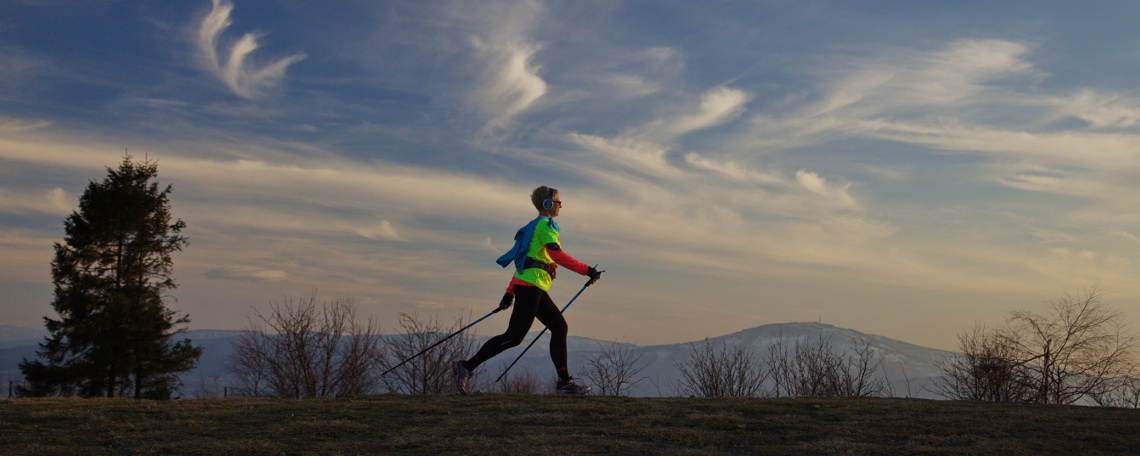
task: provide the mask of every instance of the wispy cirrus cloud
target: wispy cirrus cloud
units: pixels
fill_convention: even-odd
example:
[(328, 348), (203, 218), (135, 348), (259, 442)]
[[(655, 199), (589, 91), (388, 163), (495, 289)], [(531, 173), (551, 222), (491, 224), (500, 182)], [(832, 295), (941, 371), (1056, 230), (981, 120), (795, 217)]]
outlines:
[(3, 45), (0, 49), (0, 93), (17, 89), (40, 73), (51, 67), (50, 63), (42, 59), (27, 54), (18, 48)]
[[(986, 39), (964, 39), (951, 42), (939, 49), (930, 50), (900, 49), (878, 55), (853, 59), (847, 62), (850, 68), (828, 83), (828, 92), (822, 100), (805, 108), (802, 113), (814, 116), (829, 115), (868, 117), (889, 114), (916, 114), (906, 110), (937, 107), (942, 109), (1001, 101), (1009, 93), (994, 86), (995, 82), (1014, 77), (1029, 78), (1037, 74), (1024, 58), (1032, 49), (1028, 45), (1009, 41)], [(835, 63), (830, 63), (833, 72)]]
[(42, 129), (52, 125), (52, 121), (42, 120), (35, 120), (11, 118), (0, 116), (0, 132), (9, 134)]
[(258, 33), (246, 33), (232, 43), (223, 43), (222, 35), (233, 23), (231, 15), (235, 5), (227, 0), (213, 0), (212, 10), (202, 19), (195, 31), (194, 41), (202, 64), (212, 74), (223, 82), (235, 95), (247, 99), (253, 99), (263, 94), (266, 90), (277, 86), (283, 78), (288, 67), (304, 58), (304, 54), (300, 53), (270, 61), (262, 65), (251, 63), (251, 55), (260, 48)]
[(547, 84), (538, 74), (540, 67), (533, 62), (533, 56), (542, 48), (538, 44), (518, 41), (488, 42), (473, 37), (472, 44), (478, 56), (484, 63), (485, 67), (481, 85), (472, 97), (477, 109), (486, 119), (485, 130), (494, 131), (508, 126), (516, 116), (525, 111), (548, 92)]
[(624, 168), (642, 175), (647, 175), (659, 178), (675, 178), (680, 176), (678, 169), (668, 161), (666, 157), (670, 150), (670, 146), (625, 137), (609, 138), (594, 135), (575, 133), (570, 133), (567, 137), (571, 142), (608, 160)]
[(696, 108), (688, 112), (682, 112), (672, 116), (654, 121), (626, 133), (627, 136), (649, 139), (658, 142), (668, 142), (688, 133), (709, 128), (723, 124), (740, 116), (745, 110), (745, 105), (750, 101), (752, 96), (746, 91), (728, 87), (717, 87), (702, 94)]
[(481, 22), (475, 27), (476, 31), (469, 40), (479, 72), (476, 76), (476, 85), (470, 99), (480, 116), (485, 120), (484, 131), (491, 132), (505, 128), (518, 116), (529, 109), (548, 92), (548, 85), (540, 75), (541, 66), (534, 59), (544, 46), (531, 37), (531, 29), (542, 15), (544, 7), (539, 1), (502, 3), (482, 3), (469, 12)]
[(784, 186), (788, 185), (788, 179), (776, 172), (754, 169), (736, 161), (730, 160), (720, 160), (712, 159), (696, 152), (689, 152), (684, 157), (686, 162), (695, 169), (713, 172), (719, 177), (728, 179), (732, 181), (757, 185), (777, 185)]
[(1057, 108), (1057, 115), (1053, 118), (1060, 121), (1066, 116), (1072, 116), (1087, 122), (1091, 127), (1100, 129), (1133, 127), (1140, 123), (1140, 99), (1133, 96), (1111, 93), (1102, 93), (1088, 88), (1084, 88), (1070, 95), (1050, 100), (1050, 104)]
[[(639, 173), (660, 177), (680, 178), (680, 170), (668, 158), (676, 140), (686, 134), (720, 125), (737, 117), (744, 112), (744, 105), (752, 98), (746, 91), (725, 87), (717, 87), (702, 94), (695, 106), (681, 106), (676, 112), (668, 113), (657, 119), (653, 119), (641, 125), (634, 126), (613, 137), (608, 137), (572, 132), (566, 136), (571, 142)], [(708, 168), (708, 162), (699, 162)]]
[[(762, 111), (749, 119), (754, 128), (737, 140), (735, 150), (784, 150), (821, 145), (850, 138), (869, 138), (911, 146), (911, 154), (962, 154), (980, 157), (978, 175), (988, 177), (989, 181), (1019, 189), (1111, 198), (1130, 185), (1104, 174), (1129, 169), (1140, 171), (1140, 155), (1136, 155), (1135, 136), (1128, 131), (1140, 121), (1140, 99), (1084, 88), (1059, 96), (1025, 88), (1045, 75), (1028, 60), (1034, 45), (995, 39), (958, 39), (932, 50), (904, 49), (840, 61), (848, 71), (829, 70), (836, 77), (823, 82), (820, 98), (785, 115)], [(1055, 126), (1069, 120), (1069, 127)]]

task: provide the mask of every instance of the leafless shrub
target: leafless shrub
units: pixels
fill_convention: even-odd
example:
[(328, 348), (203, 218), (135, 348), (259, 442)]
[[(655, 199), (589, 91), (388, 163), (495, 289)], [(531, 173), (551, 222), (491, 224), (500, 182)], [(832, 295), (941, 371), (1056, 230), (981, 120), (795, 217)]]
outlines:
[(220, 376), (207, 376), (198, 378), (193, 388), (192, 397), (200, 399), (210, 398), (214, 398), (223, 396), (225, 390)]
[(642, 362), (642, 354), (637, 352), (634, 346), (623, 341), (617, 341), (598, 345), (598, 351), (588, 356), (585, 361), (586, 365), (585, 375), (590, 381), (596, 392), (602, 395), (626, 396), (631, 388), (644, 379), (635, 379), (639, 373), (647, 367), (648, 363)]
[(869, 341), (860, 343), (853, 354), (845, 355), (835, 349), (829, 337), (821, 335), (815, 342), (808, 343), (798, 339), (793, 347), (781, 341), (769, 346), (766, 362), (772, 382), (772, 394), (776, 396), (807, 397), (869, 397), (890, 395), (883, 369), (881, 356), (877, 355)]
[(1092, 398), (1095, 403), (1100, 406), (1126, 408), (1140, 408), (1140, 379), (1133, 377), (1120, 377), (1106, 383), (1105, 389), (1093, 395)]
[(935, 383), (936, 392), (949, 399), (1003, 402), (1018, 402), (1027, 401), (1032, 395), (1030, 378), (1023, 362), (1017, 359), (1019, 356), (1009, 342), (1009, 337), (996, 331), (990, 331), (980, 325), (959, 334), (959, 349), (962, 353), (935, 363), (943, 375)]
[(556, 379), (543, 379), (529, 370), (523, 369), (507, 372), (495, 385), (495, 390), (504, 393), (529, 394), (547, 394), (553, 392)]
[[(474, 347), (474, 338), (468, 333), (461, 333), (399, 367), (383, 377), (384, 384), (391, 391), (406, 394), (447, 394), (455, 391), (451, 367), (451, 361), (462, 359)], [(458, 321), (445, 329), (436, 318), (425, 320), (417, 314), (400, 313), (399, 318), (401, 334), (393, 336), (387, 341), (388, 352), (380, 360), (382, 369), (387, 370), (414, 356), (463, 326), (462, 321)], [(476, 390), (477, 374), (471, 381), (469, 389)]]
[(230, 370), (239, 381), (235, 393), (240, 395), (296, 398), (309, 397), (332, 397), (372, 392), (378, 384), (376, 376), (376, 363), (382, 353), (376, 325), (370, 320), (362, 324), (356, 319), (355, 305), (351, 299), (339, 299), (318, 306), (315, 292), (308, 300), (288, 300), (280, 304), (271, 304), (269, 317), (255, 311), (258, 322), (251, 320), (250, 325), (241, 335), (231, 358)]
[(677, 383), (682, 395), (706, 397), (756, 397), (761, 395), (768, 373), (748, 348), (740, 345), (729, 346), (723, 342), (717, 344), (705, 338), (704, 344), (691, 343), (690, 359), (686, 362), (676, 365), (682, 377)]

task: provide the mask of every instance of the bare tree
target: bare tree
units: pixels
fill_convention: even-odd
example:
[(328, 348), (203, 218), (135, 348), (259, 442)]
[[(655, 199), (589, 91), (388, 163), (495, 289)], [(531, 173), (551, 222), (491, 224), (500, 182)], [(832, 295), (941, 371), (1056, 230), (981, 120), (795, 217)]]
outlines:
[(1050, 301), (1050, 310), (1044, 314), (1025, 311), (1012, 312), (1009, 322), (1008, 343), (1030, 371), (1033, 380), (1034, 402), (1056, 404), (1072, 404), (1084, 399), (1089, 399), (1106, 390), (1113, 379), (1130, 375), (1137, 368), (1132, 351), (1136, 338), (1124, 331), (1122, 314), (1103, 305), (1101, 299), (1103, 294), (1098, 288), (1090, 288), (1081, 296), (1065, 295), (1058, 299)]
[(949, 399), (1003, 402), (1025, 402), (1032, 396), (1031, 383), (1025, 363), (1017, 358), (1020, 356), (1009, 343), (1010, 337), (997, 331), (989, 331), (984, 326), (978, 325), (959, 334), (959, 350), (963, 353), (954, 355), (935, 363), (943, 375), (935, 384), (936, 392)]
[(259, 396), (263, 395), (292, 398), (311, 397), (334, 397), (372, 392), (378, 384), (376, 364), (383, 354), (377, 332), (377, 326), (372, 320), (362, 323), (357, 320), (353, 300), (339, 299), (318, 306), (315, 290), (308, 300), (288, 300), (280, 304), (271, 304), (269, 317), (254, 311), (259, 322), (250, 321), (250, 327), (243, 331), (231, 359), (230, 370), (239, 380), (238, 393), (246, 395)]
[(814, 343), (808, 343), (798, 339), (792, 347), (781, 341), (769, 346), (766, 362), (772, 382), (772, 394), (776, 396), (809, 397), (868, 397), (890, 395), (883, 369), (882, 358), (872, 349), (870, 340), (859, 343), (852, 354), (841, 354), (832, 345), (830, 337), (822, 335)]
[(678, 384), (682, 394), (691, 396), (710, 397), (756, 397), (763, 394), (763, 387), (768, 374), (759, 361), (748, 348), (740, 345), (729, 346), (724, 342), (717, 344), (705, 338), (704, 344), (690, 343), (691, 348), (689, 361), (676, 365), (681, 374)]
[(1119, 396), (1121, 401), (1127, 401), (1128, 378), (1135, 377), (1137, 366), (1134, 356), (1135, 337), (1124, 330), (1122, 313), (1105, 307), (1101, 300), (1103, 293), (1094, 286), (1078, 297), (1067, 294), (1050, 302), (1049, 310), (1042, 314), (1023, 310), (1012, 312), (1004, 328), (992, 332), (977, 328), (960, 335), (960, 346), (964, 356), (947, 360), (940, 365), (945, 377), (939, 387), (944, 396), (954, 398), (999, 401), (1018, 401), (1055, 404), (1094, 403), (1109, 403)]
[(238, 342), (234, 344), (227, 369), (235, 377), (235, 384), (234, 388), (236, 396), (259, 397), (271, 395), (268, 387), (270, 372), (270, 359), (276, 357), (276, 349), (271, 338), (265, 335), (261, 326), (255, 326), (251, 320), (250, 326), (241, 332)]
[[(406, 394), (445, 394), (455, 391), (451, 371), (451, 362), (462, 358), (474, 348), (474, 337), (468, 333), (462, 333), (391, 371), (382, 381), (390, 391)], [(458, 321), (445, 329), (436, 318), (425, 320), (417, 314), (400, 313), (399, 318), (401, 334), (390, 337), (387, 342), (388, 352), (380, 361), (382, 369), (387, 370), (412, 357), (463, 326), (462, 321)], [(478, 380), (478, 373), (470, 381), (469, 385), (475, 385)], [(478, 388), (468, 386), (473, 390)]]
[(601, 395), (626, 396), (631, 388), (644, 379), (634, 379), (637, 375), (647, 367), (648, 363), (642, 362), (642, 354), (637, 352), (634, 345), (619, 341), (603, 344), (599, 343), (598, 351), (588, 356), (585, 361), (586, 365), (585, 375)]

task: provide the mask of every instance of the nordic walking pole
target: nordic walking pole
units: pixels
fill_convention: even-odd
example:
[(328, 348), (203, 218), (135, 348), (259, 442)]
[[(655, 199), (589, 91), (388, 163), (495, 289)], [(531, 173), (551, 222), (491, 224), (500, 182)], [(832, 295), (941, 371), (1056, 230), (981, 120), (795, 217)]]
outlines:
[[(532, 341), (504, 371), (496, 380), (498, 383), (506, 374), (538, 340), (548, 329), (545, 325), (543, 329)], [(565, 306), (561, 309), (560, 313), (564, 313), (566, 310), (578, 297), (589, 286), (605, 271), (598, 271), (596, 275), (591, 277), (586, 283)]]
[(381, 374), (383, 376), (400, 367), (410, 361), (420, 356), (444, 342), (468, 329), (471, 327), (503, 309), (501, 307), (496, 309), (479, 319), (473, 322), (426, 348), (420, 352), (405, 360)]

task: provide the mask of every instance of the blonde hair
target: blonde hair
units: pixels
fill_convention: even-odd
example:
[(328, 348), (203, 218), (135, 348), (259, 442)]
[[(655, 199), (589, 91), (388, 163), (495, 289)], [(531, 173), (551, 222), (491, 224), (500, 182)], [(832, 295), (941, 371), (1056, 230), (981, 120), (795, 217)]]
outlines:
[(542, 211), (547, 209), (543, 207), (543, 201), (549, 198), (552, 200), (559, 190), (544, 185), (536, 188), (532, 191), (531, 198), (532, 203), (537, 210)]

